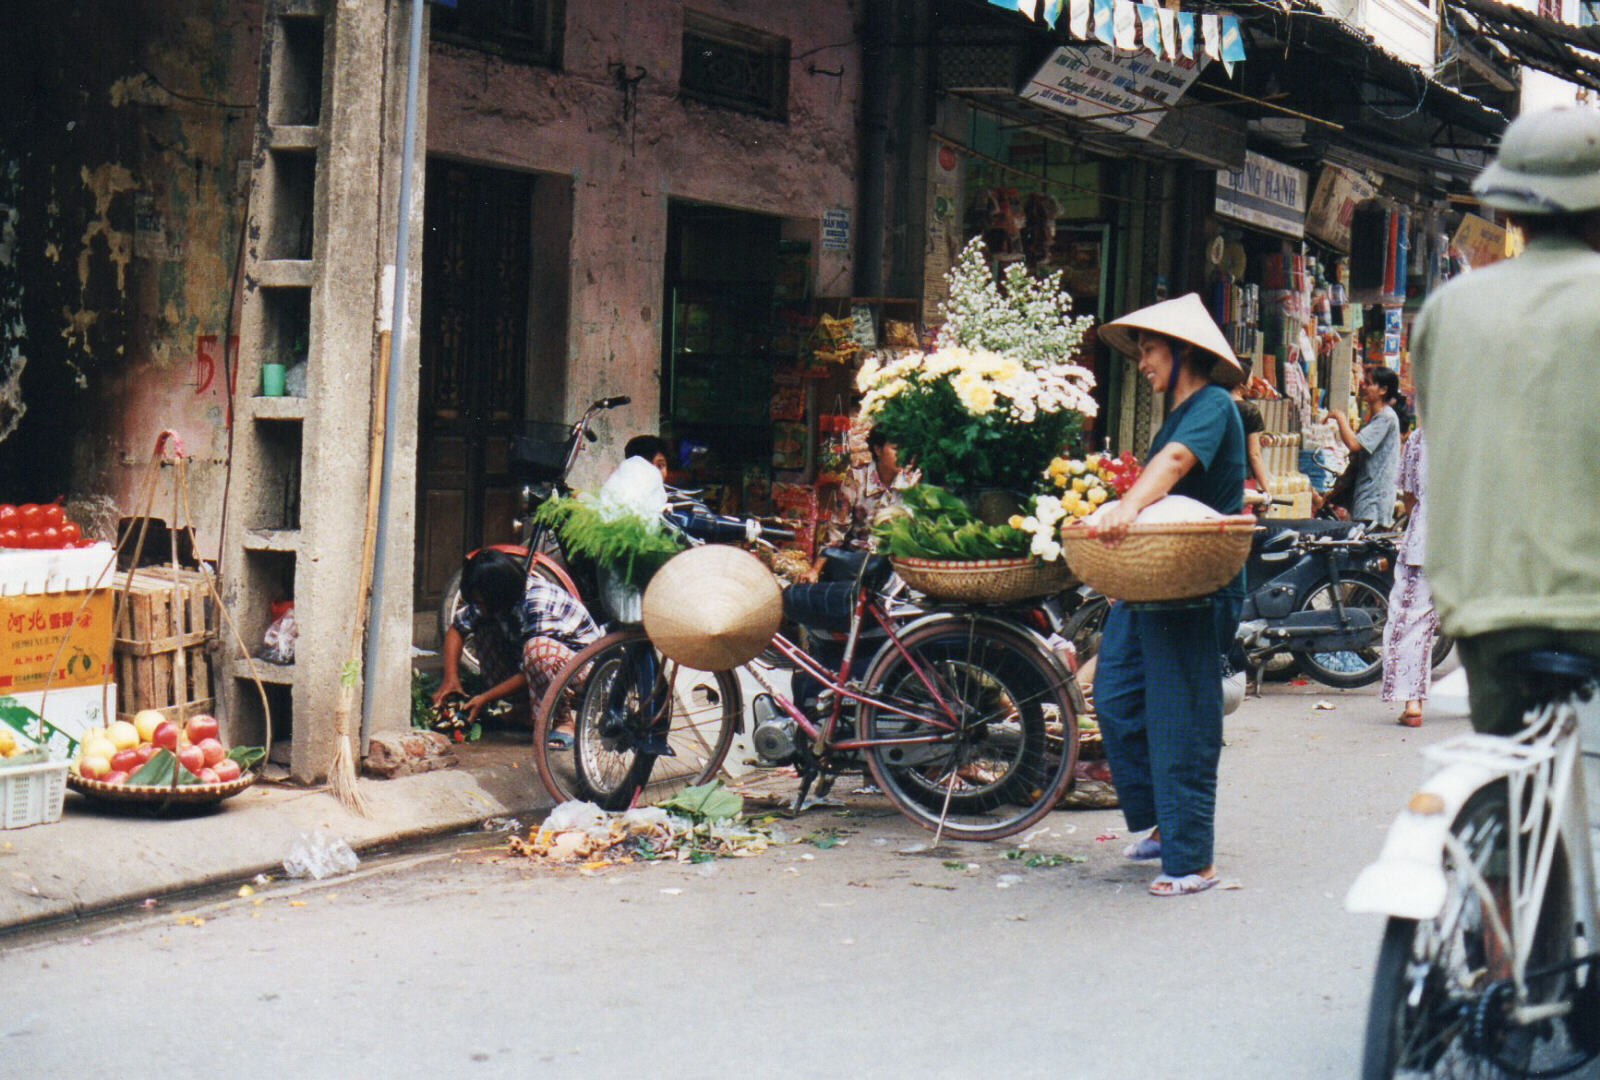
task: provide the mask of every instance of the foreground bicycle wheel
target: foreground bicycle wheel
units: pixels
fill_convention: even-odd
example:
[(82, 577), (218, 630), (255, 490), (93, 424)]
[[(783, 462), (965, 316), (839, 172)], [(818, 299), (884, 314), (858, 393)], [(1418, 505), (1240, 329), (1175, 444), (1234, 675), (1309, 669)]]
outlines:
[[(582, 799), (610, 810), (659, 801), (686, 787), (713, 779), (727, 754), (742, 712), (738, 684), (731, 672), (697, 672), (672, 663), (655, 650), (642, 630), (632, 629), (611, 634), (578, 653), (547, 690), (535, 724), (535, 753), (542, 781), (555, 800)], [(567, 717), (573, 721), (574, 742), (570, 752), (548, 748), (548, 733)]]
[[(865, 694), (925, 720), (907, 718), (866, 704), (858, 712), (863, 739), (930, 739), (865, 750), (866, 761), (878, 785), (902, 813), (924, 827), (961, 839), (986, 840), (1009, 836), (1033, 824), (1053, 808), (1069, 782), (1077, 754), (1077, 722), (1061, 674), (1039, 645), (1026, 635), (997, 623), (953, 617), (922, 626), (901, 639), (902, 652), (891, 647), (879, 658), (864, 680)], [(950, 722), (938, 702), (942, 701), (955, 713), (955, 731), (947, 730), (934, 721)]]
[(1509, 907), (1510, 842), (1506, 784), (1502, 781), (1477, 792), (1461, 811), (1452, 827), (1470, 866), (1445, 858), (1450, 893), (1437, 920), (1390, 919), (1382, 941), (1369, 1013), (1362, 1075), (1365, 1080), (1552, 1077), (1566, 1075), (1592, 1057), (1582, 1025), (1594, 1019), (1594, 1000), (1583, 972), (1564, 965), (1574, 957), (1578, 926), (1573, 914), (1571, 880), (1563, 848), (1553, 864), (1527, 968), (1531, 998), (1538, 1003), (1568, 1003), (1574, 1012), (1529, 1025), (1516, 1024), (1510, 1014), (1510, 956), (1492, 927), (1491, 902), (1473, 882), (1476, 875), (1503, 912)]

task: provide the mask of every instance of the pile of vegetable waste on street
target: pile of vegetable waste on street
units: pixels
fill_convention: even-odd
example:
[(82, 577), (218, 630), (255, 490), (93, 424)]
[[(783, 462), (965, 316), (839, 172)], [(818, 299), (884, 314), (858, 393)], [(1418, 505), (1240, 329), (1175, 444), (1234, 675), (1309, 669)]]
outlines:
[(747, 857), (761, 854), (772, 845), (786, 841), (770, 824), (745, 821), (742, 798), (717, 782), (686, 788), (657, 805), (609, 813), (591, 803), (574, 800), (560, 804), (525, 838), (513, 836), (506, 847), (511, 854), (535, 859), (548, 864), (570, 864), (587, 871), (636, 862), (704, 863), (719, 858)]

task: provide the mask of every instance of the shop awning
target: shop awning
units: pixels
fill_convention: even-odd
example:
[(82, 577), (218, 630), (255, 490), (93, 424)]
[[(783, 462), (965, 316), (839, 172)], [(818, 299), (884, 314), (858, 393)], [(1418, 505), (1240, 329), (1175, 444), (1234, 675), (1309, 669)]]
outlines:
[(1478, 35), (1497, 42), (1509, 50), (1517, 62), (1594, 90), (1600, 90), (1600, 26), (1574, 26), (1539, 16), (1534, 12), (1492, 0), (1446, 0), (1447, 5), (1466, 18), (1461, 21)]

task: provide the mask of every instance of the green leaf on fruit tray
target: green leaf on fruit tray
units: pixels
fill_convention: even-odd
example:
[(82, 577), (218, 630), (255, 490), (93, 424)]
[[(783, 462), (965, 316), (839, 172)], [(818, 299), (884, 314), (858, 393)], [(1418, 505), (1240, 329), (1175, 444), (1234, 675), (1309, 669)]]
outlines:
[(743, 797), (725, 789), (719, 780), (703, 785), (686, 787), (670, 798), (658, 804), (661, 808), (697, 821), (715, 821), (736, 817), (741, 813), (743, 806)]
[(187, 769), (177, 765), (176, 757), (169, 751), (163, 748), (155, 751), (147, 762), (128, 777), (127, 784), (131, 786), (171, 786), (173, 782), (173, 772), (175, 766), (178, 770), (178, 783), (182, 785), (200, 783), (199, 778)]
[(227, 757), (235, 762), (240, 766), (241, 772), (249, 770), (264, 759), (266, 755), (265, 749), (261, 747), (245, 746), (237, 746), (228, 750)]
[(482, 731), (482, 727), (479, 722), (475, 722), (467, 728), (466, 737), (467, 741), (478, 741), (481, 737)]

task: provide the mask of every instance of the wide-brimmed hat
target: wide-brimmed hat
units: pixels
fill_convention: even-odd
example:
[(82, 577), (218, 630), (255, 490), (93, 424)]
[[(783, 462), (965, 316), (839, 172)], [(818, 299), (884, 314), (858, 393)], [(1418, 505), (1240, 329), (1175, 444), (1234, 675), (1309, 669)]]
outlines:
[(1484, 205), (1505, 211), (1533, 215), (1580, 213), (1600, 209), (1600, 110), (1579, 107), (1545, 111), (1521, 116), (1505, 130), (1497, 158), (1473, 181), (1472, 190)]
[(1197, 293), (1189, 293), (1182, 296), (1139, 309), (1103, 325), (1099, 331), (1100, 338), (1117, 351), (1136, 358), (1139, 354), (1137, 332), (1143, 330), (1161, 334), (1187, 343), (1217, 357), (1219, 362), (1211, 372), (1211, 380), (1225, 387), (1235, 386), (1246, 378), (1246, 371)]
[(782, 594), (775, 577), (759, 559), (744, 550), (726, 545), (709, 545), (688, 550), (672, 558), (653, 576), (643, 598), (643, 622), (650, 639), (664, 655), (686, 667), (704, 671), (718, 671), (736, 667), (753, 659), (770, 643), (782, 620)]

